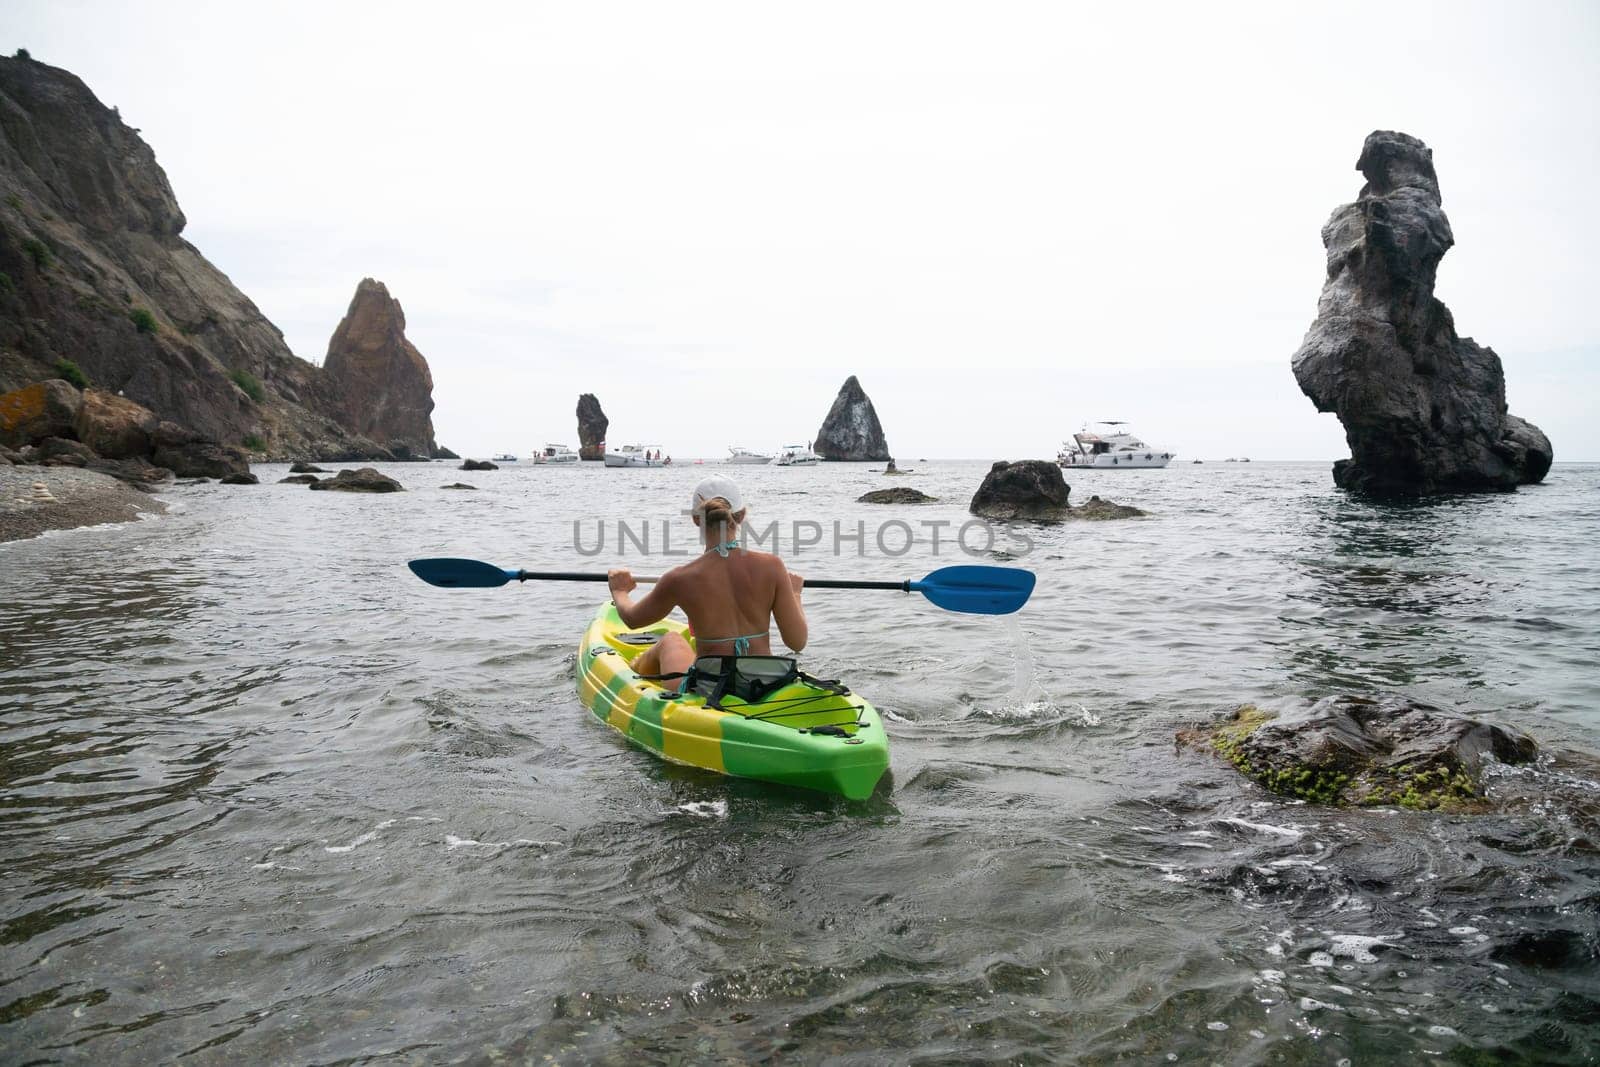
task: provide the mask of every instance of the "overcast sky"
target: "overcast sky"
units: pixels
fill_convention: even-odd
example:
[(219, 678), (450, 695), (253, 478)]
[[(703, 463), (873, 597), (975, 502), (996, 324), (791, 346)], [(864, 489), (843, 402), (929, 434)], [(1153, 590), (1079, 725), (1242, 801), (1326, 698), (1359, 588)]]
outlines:
[(386, 281), (434, 373), (438, 440), (469, 455), (575, 441), (576, 394), (595, 391), (611, 420), (610, 441), (656, 443), (684, 458), (811, 439), (845, 376), (858, 374), (899, 457), (1045, 458), (1083, 421), (1124, 418), (1151, 443), (1189, 458), (1329, 459), (1346, 454), (1341, 427), (1300, 395), (1288, 363), (1313, 317), (1325, 267), (1319, 227), (1362, 183), (1353, 165), (1371, 129), (1403, 129), (1430, 144), (1458, 245), (1442, 262), (1438, 290), (1461, 330), (1502, 355), (1511, 409), (1547, 430), (1559, 460), (1600, 459), (1596, 248), (1600, 246), (1600, 5), (1592, 3), (1152, 4), (868, 3), (271, 4), (4, 2), (0, 45), (75, 72), (153, 146), (190, 221), (185, 235), (277, 323), (298, 355), (319, 363), (361, 276)]

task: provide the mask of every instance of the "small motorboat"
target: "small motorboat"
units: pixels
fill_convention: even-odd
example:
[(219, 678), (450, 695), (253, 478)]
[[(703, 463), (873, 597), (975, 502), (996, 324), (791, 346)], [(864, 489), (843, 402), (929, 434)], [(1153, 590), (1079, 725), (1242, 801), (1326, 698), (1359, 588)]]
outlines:
[(663, 467), (671, 464), (671, 458), (665, 455), (659, 446), (626, 445), (615, 449), (607, 448), (604, 455), (604, 466), (609, 467)]
[(1109, 420), (1096, 424), (1110, 429), (1093, 433), (1086, 426), (1063, 446), (1057, 457), (1058, 464), (1065, 468), (1087, 468), (1113, 470), (1165, 468), (1177, 453), (1159, 450), (1147, 444), (1129, 432), (1118, 428), (1127, 425), (1119, 420)]
[(575, 463), (579, 461), (579, 454), (564, 445), (547, 443), (542, 450), (536, 451), (531, 459), (534, 464), (554, 464)]
[(821, 457), (807, 445), (786, 445), (780, 451), (775, 461), (775, 466), (789, 466), (814, 465), (821, 462)]

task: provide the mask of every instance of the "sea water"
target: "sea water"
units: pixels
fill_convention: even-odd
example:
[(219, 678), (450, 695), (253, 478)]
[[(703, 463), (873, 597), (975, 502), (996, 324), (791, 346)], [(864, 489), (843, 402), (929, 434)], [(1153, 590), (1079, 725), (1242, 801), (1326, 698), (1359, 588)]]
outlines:
[[(1600, 749), (1600, 466), (1558, 464), (1542, 487), (1388, 507), (1347, 499), (1321, 464), (1177, 464), (1163, 471), (1068, 473), (1077, 502), (1095, 493), (1149, 511), (1141, 520), (974, 529), (952, 547), (986, 463), (930, 462), (897, 480), (940, 498), (919, 508), (854, 503), (889, 480), (861, 465), (734, 468), (758, 524), (775, 523), (791, 567), (813, 577), (914, 578), (942, 565), (981, 562), (1036, 570), (1038, 591), (1016, 618), (951, 615), (903, 592), (808, 591), (811, 672), (844, 679), (882, 708), (892, 741), (892, 777), (864, 804), (725, 778), (656, 760), (592, 719), (574, 695), (574, 649), (605, 587), (569, 582), (439, 591), (412, 577), (406, 559), (447, 554), (530, 568), (659, 572), (682, 558), (617, 541), (617, 523), (665, 522), (672, 552), (692, 544), (682, 509), (703, 468), (521, 467), (464, 475), (441, 464), (384, 466), (408, 492), (364, 497), (274, 484), (287, 468), (259, 467), (260, 487), (174, 486), (167, 517), (0, 546), (0, 1059), (158, 1062), (513, 1059), (594, 1062), (746, 1060), (1352, 1062), (1497, 1049), (1530, 1060), (1581, 1062), (1600, 1046), (1595, 786), (1580, 764), (1506, 771), (1540, 801), (1488, 816), (1323, 809), (1265, 793), (1220, 761), (1176, 747), (1175, 731), (1247, 702), (1281, 707), (1333, 693), (1389, 691), (1523, 727), (1552, 751)], [(477, 492), (438, 488), (465, 476)]]

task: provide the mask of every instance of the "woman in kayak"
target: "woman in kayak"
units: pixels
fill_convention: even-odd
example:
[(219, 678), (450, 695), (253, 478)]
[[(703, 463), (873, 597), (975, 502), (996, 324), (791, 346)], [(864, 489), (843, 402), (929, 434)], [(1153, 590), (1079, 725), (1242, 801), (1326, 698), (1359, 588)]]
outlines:
[(639, 629), (663, 619), (675, 608), (681, 608), (688, 618), (697, 648), (676, 633), (669, 633), (634, 660), (633, 669), (643, 675), (675, 675), (689, 670), (698, 655), (771, 655), (770, 626), (775, 619), (784, 644), (796, 652), (803, 650), (808, 638), (807, 621), (800, 601), (803, 578), (788, 571), (780, 557), (743, 547), (739, 529), (747, 514), (741, 495), (733, 480), (714, 476), (699, 483), (692, 496), (691, 517), (703, 536), (704, 551), (698, 558), (666, 572), (638, 602), (630, 598), (637, 584), (627, 568), (608, 571), (610, 589), (619, 617), (629, 629)]

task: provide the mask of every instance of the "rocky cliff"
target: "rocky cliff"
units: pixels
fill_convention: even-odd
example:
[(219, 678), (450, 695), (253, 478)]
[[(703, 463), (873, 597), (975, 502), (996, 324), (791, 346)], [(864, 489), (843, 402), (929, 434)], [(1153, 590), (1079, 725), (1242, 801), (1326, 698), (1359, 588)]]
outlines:
[(813, 448), (825, 460), (880, 461), (891, 458), (884, 435), (873, 405), (853, 374), (844, 383), (818, 431)]
[(1327, 277), (1315, 319), (1292, 363), (1297, 382), (1319, 411), (1336, 413), (1344, 427), (1352, 458), (1334, 464), (1337, 485), (1378, 496), (1478, 490), (1504, 490), (1543, 479), (1554, 457), (1550, 442), (1538, 428), (1507, 412), (1503, 368), (1496, 352), (1457, 335), (1449, 309), (1433, 295), (1437, 266), (1455, 240), (1443, 209), (1430, 149), (1422, 141), (1402, 133), (1381, 130), (1368, 135), (1356, 167), (1367, 179), (1355, 202), (1337, 208), (1321, 232), (1327, 255)]
[(609, 422), (594, 394), (582, 394), (579, 398), (576, 412), (580, 445), (579, 450), (580, 460), (600, 461), (604, 458), (605, 441)]
[(73, 74), (31, 59), (0, 57), (0, 392), (61, 375), (60, 361), (71, 361), (96, 386), (124, 395), (165, 418), (219, 442), (250, 442), (258, 451), (276, 455), (386, 458), (385, 449), (338, 424), (344, 398), (323, 370), (292, 355), (279, 331), (229, 279), (180, 236), (187, 221), (151, 148)]
[(401, 459), (431, 457), (437, 452), (431, 420), (433, 380), (425, 358), (405, 337), (405, 317), (399, 302), (391, 296), (383, 283), (367, 277), (360, 282), (347, 312), (332, 336), (323, 368), (342, 396), (342, 425), (381, 444)]

